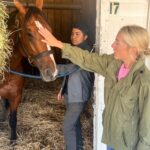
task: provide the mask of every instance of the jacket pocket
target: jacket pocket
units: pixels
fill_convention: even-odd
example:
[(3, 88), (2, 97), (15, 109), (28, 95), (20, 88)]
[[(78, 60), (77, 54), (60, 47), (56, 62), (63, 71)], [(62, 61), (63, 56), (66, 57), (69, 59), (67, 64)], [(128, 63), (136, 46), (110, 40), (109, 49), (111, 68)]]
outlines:
[(127, 121), (127, 120), (131, 120), (133, 116), (133, 110), (138, 101), (137, 95), (136, 91), (134, 87), (128, 87), (128, 89), (126, 88), (125, 87), (123, 91), (123, 88), (120, 92), (120, 99), (119, 103), (120, 102), (118, 106), (119, 112), (122, 119), (122, 120)]

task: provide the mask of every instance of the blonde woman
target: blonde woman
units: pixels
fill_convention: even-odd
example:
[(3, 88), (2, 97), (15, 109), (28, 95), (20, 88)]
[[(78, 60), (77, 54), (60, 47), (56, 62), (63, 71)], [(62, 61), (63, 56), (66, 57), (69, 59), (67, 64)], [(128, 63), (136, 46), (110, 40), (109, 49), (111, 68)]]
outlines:
[(68, 59), (82, 68), (103, 75), (105, 78), (105, 108), (103, 114), (103, 133), (102, 142), (106, 144), (110, 147), (115, 150), (150, 150), (150, 116), (149, 118), (150, 110), (150, 73), (144, 63), (144, 55), (149, 53), (149, 39), (148, 32), (142, 27), (135, 25), (129, 25), (121, 28), (118, 33), (115, 40), (112, 45), (113, 51), (114, 49), (114, 54), (110, 55), (104, 55), (92, 54), (87, 51), (82, 51), (80, 48), (74, 47), (57, 40), (54, 36), (45, 29), (40, 27), (39, 31), (44, 38), (43, 42), (45, 42), (51, 46), (57, 47), (61, 49), (63, 54), (63, 57)]

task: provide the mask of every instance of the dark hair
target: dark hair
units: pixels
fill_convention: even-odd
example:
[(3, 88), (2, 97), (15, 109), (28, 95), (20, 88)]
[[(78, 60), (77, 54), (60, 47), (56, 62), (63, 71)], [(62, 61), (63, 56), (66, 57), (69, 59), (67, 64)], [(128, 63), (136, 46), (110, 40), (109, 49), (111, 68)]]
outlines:
[(85, 23), (81, 22), (77, 22), (79, 23), (74, 24), (72, 28), (76, 28), (80, 30), (86, 35), (90, 34), (89, 33), (88, 27)]

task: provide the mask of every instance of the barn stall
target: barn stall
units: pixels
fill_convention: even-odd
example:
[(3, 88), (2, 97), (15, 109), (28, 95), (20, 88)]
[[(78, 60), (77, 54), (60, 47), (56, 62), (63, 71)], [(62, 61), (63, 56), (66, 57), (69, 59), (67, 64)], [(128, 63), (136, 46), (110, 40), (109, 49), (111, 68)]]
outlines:
[[(1, 123), (0, 149), (7, 150), (11, 149), (22, 150), (37, 150), (41, 149), (46, 150), (64, 150), (64, 142), (62, 130), (62, 123), (65, 111), (65, 107), (63, 102), (59, 102), (56, 98), (62, 82), (62, 78), (60, 78), (55, 81), (47, 83), (42, 82), (44, 81), (33, 79), (26, 79), (26, 83), (24, 88), (23, 93), (22, 101), (18, 109), (18, 120), (17, 131), (18, 137), (17, 144), (13, 147), (9, 146), (9, 135), (10, 133), (9, 128), (8, 121)], [(90, 36), (89, 40), (91, 45), (93, 45), (95, 40), (95, 2), (91, 0), (86, 1), (82, 0), (48, 0), (44, 0), (44, 5), (43, 10), (52, 29), (55, 36), (65, 42), (70, 42), (70, 34), (72, 25), (76, 22), (80, 20), (85, 21), (89, 25), (90, 29)], [(91, 100), (86, 110), (83, 114), (82, 119), (84, 139), (84, 150), (92, 150), (93, 144), (93, 113), (92, 100)], [(55, 58), (58, 63), (64, 63), (64, 61), (61, 57), (61, 53), (56, 48), (55, 53)], [(31, 70), (26, 72), (33, 74), (38, 74), (37, 70), (26, 62), (27, 67), (26, 68)], [(13, 3), (8, 3), (13, 1), (11, 0), (7, 1), (6, 3), (8, 10), (10, 13), (15, 9)], [(26, 6), (34, 6), (35, 0), (20, 0)]]

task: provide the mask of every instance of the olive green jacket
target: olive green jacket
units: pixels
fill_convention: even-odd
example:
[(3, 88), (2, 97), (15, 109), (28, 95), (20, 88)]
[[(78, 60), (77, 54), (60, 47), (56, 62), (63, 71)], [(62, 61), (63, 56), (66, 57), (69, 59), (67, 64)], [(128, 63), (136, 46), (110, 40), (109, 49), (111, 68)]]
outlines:
[(83, 69), (97, 73), (105, 77), (105, 108), (103, 114), (103, 133), (102, 142), (112, 147), (116, 150), (150, 150), (150, 73), (146, 67), (143, 60), (138, 60), (131, 70), (125, 78), (119, 81), (117, 79), (117, 74), (119, 69), (122, 62), (114, 59), (113, 55), (99, 55), (95, 53), (90, 54), (88, 51), (83, 51), (76, 47), (73, 47), (68, 44), (64, 44), (63, 53), (63, 57), (69, 59), (74, 63), (78, 65)]

